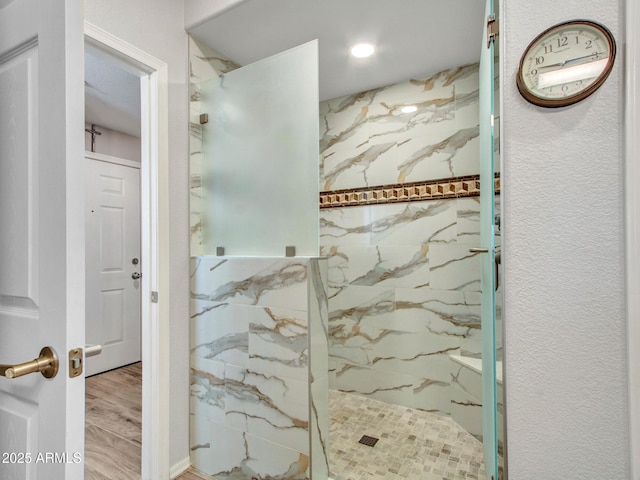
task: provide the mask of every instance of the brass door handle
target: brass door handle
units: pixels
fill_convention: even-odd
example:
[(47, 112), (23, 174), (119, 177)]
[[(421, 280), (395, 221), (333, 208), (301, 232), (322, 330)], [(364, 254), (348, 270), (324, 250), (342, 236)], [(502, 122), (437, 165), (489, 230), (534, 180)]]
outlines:
[(54, 350), (50, 347), (44, 347), (40, 352), (39, 357), (29, 362), (15, 365), (0, 365), (0, 375), (11, 379), (32, 373), (40, 372), (45, 378), (52, 378), (56, 376), (59, 368), (59, 363), (58, 358)]

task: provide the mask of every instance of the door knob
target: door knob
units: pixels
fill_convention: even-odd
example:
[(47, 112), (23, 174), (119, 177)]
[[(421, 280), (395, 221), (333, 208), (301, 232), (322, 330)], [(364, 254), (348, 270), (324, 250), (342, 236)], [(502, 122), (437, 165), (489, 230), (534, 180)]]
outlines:
[(135, 280), (140, 279), (142, 275), (138, 272), (134, 272), (133, 274), (132, 272), (131, 278)]
[(54, 350), (50, 347), (44, 347), (40, 352), (39, 357), (29, 362), (15, 365), (0, 365), (0, 375), (11, 379), (32, 373), (40, 372), (45, 378), (52, 378), (56, 376), (59, 366), (58, 358)]

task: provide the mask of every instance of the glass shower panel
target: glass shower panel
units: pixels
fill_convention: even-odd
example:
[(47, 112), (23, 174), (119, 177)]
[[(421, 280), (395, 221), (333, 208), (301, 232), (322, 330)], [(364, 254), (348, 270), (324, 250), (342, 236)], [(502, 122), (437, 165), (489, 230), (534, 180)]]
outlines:
[(318, 90), (318, 41), (313, 41), (225, 74), (203, 85), (204, 110), (208, 115), (208, 122), (203, 125), (204, 190), (203, 211), (205, 254), (216, 254), (217, 247), (224, 247), (224, 255), (247, 256), (285, 256), (285, 246), (295, 246), (296, 255), (317, 256), (319, 243), (318, 210), (319, 183), (318, 170), (319, 95)]
[[(483, 409), (483, 439), (485, 456), (486, 479), (498, 480), (497, 415), (496, 392), (496, 317), (495, 298), (496, 278), (494, 222), (495, 216), (494, 120), (495, 116), (494, 105), (494, 41), (488, 41), (487, 28), (486, 24), (483, 32), (479, 75), (480, 79), (479, 95), (480, 111), (480, 205), (481, 227), (480, 231), (481, 247), (481, 279), (482, 299), (481, 326), (483, 342), (482, 355)], [(487, 19), (494, 16), (494, 0), (486, 0), (485, 15)]]

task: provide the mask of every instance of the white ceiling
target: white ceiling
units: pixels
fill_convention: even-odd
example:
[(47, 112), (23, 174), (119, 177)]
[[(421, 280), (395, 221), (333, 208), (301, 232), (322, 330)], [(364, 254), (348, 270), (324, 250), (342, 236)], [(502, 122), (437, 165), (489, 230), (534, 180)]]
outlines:
[[(479, 0), (245, 0), (236, 6), (192, 29), (189, 33), (239, 64), (246, 65), (314, 39), (319, 39), (320, 66), (320, 99), (324, 100), (390, 84), (478, 61), (483, 23), (484, 2)], [(86, 44), (85, 53), (85, 122), (140, 137), (140, 81), (138, 76), (122, 68), (119, 61)], [(353, 59), (349, 54), (349, 46), (362, 40), (377, 43), (378, 51), (373, 58), (362, 60)]]
[[(239, 64), (245, 65), (314, 39), (319, 39), (320, 59), (320, 99), (324, 100), (377, 87), (479, 61), (485, 1), (479, 0), (247, 0), (191, 30), (193, 36)], [(378, 53), (368, 60), (357, 60), (350, 57), (349, 46), (362, 40), (377, 43)]]
[(85, 122), (89, 124), (96, 124), (99, 131), (101, 127), (126, 133), (135, 137), (140, 137), (141, 125), (140, 108), (140, 77), (123, 69), (118, 60), (88, 44), (85, 47)]

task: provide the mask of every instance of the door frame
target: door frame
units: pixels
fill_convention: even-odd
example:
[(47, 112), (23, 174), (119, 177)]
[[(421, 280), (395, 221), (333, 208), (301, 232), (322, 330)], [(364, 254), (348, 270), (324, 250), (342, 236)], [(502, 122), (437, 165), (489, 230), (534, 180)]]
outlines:
[(167, 480), (169, 476), (169, 328), (169, 264), (168, 153), (168, 65), (163, 62), (90, 23), (84, 21), (85, 42), (120, 59), (127, 65), (141, 73), (141, 189), (141, 266), (143, 274), (141, 281), (141, 353), (143, 365), (142, 386), (142, 479)]
[(625, 149), (624, 164), (625, 186), (626, 295), (628, 344), (627, 349), (629, 401), (630, 449), (631, 479), (640, 480), (640, 458), (637, 454), (640, 449), (640, 191), (637, 186), (640, 181), (640, 142), (637, 137), (640, 126), (640, 70), (640, 35), (638, 31), (640, 24), (640, 8), (632, 1), (626, 1), (626, 29), (627, 44), (624, 73), (625, 89), (625, 118), (624, 127)]

